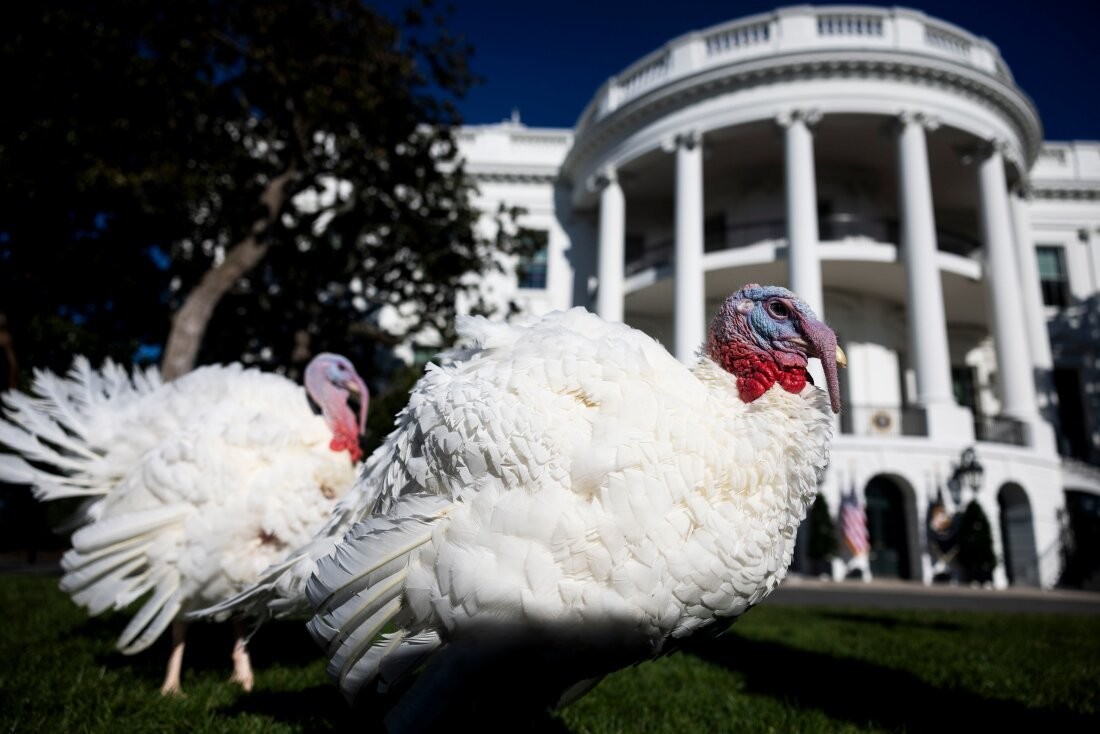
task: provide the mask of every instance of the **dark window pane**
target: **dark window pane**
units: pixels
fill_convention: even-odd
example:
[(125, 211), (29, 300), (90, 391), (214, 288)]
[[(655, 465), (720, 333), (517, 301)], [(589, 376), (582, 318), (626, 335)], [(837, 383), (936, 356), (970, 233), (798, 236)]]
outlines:
[(958, 405), (969, 408), (975, 416), (979, 415), (977, 400), (977, 393), (974, 369), (968, 366), (956, 367), (951, 367), (951, 373), (955, 398)]
[(1044, 305), (1062, 308), (1068, 305), (1068, 290), (1063, 251), (1061, 247), (1053, 246), (1038, 246), (1036, 250), (1037, 263)]
[(546, 287), (547, 279), (548, 245), (548, 232), (538, 230), (522, 229), (518, 235), (522, 244), (521, 255), (517, 268), (518, 284), (520, 288), (535, 289), (542, 289)]

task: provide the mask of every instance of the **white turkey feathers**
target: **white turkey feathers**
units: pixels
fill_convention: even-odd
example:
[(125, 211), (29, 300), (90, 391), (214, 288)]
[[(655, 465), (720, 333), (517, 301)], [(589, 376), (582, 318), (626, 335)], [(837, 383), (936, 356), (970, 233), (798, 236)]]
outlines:
[[(352, 486), (368, 395), (364, 383), (344, 357), (326, 354), (314, 359), (306, 369), (307, 391), (322, 413), (316, 416), (302, 387), (280, 376), (236, 365), (202, 367), (172, 382), (162, 383), (156, 370), (136, 371), (131, 375), (110, 361), (97, 371), (83, 358), (77, 358), (67, 377), (36, 371), (31, 395), (12, 392), (5, 395), (6, 420), (0, 420), (0, 441), (18, 454), (0, 459), (0, 479), (30, 484), (41, 501), (76, 496), (88, 498), (77, 520), (71, 548), (63, 557), (61, 588), (93, 615), (145, 600), (117, 641), (123, 653), (143, 651), (188, 610), (216, 603), (254, 584), (264, 570), (310, 539), (326, 523), (337, 500)], [(362, 408), (358, 421), (347, 405), (349, 391), (359, 393)], [(178, 689), (178, 670), (169, 669), (165, 689)]]
[[(368, 689), (392, 690), (406, 673), (421, 670), (413, 685), (401, 693), (387, 721), (396, 729), (428, 727), (452, 711), (498, 712), (565, 703), (582, 694), (611, 670), (670, 651), (692, 634), (721, 629), (776, 588), (789, 566), (796, 531), (814, 497), (818, 480), (827, 465), (833, 412), (841, 409), (836, 367), (845, 363), (834, 334), (792, 292), (752, 283), (727, 298), (713, 321), (697, 364), (684, 367), (653, 339), (622, 324), (610, 324), (579, 308), (510, 326), (472, 317), (460, 323), (461, 344), (424, 372), (391, 434), (367, 461), (357, 481), (323, 531), (284, 566), (270, 570), (263, 586), (243, 593), (252, 608), (316, 609), (309, 628), (329, 658), (329, 671), (349, 701)], [(807, 359), (821, 359), (827, 391), (808, 384)]]

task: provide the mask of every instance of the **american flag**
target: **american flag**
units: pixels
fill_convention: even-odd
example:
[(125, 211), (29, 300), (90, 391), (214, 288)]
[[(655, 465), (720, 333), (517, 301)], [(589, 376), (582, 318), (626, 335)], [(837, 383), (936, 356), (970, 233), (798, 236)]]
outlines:
[(841, 524), (845, 542), (853, 557), (858, 557), (867, 553), (869, 548), (869, 541), (865, 514), (862, 505), (857, 501), (855, 489), (843, 494), (840, 512)]

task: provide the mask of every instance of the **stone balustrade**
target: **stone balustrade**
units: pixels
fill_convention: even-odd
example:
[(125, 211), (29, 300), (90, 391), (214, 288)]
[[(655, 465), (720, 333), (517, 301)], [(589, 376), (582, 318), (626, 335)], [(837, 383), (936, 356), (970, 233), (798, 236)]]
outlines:
[(707, 70), (760, 57), (818, 52), (858, 50), (896, 52), (920, 55), (954, 62), (988, 74), (1006, 83), (1012, 83), (1012, 76), (994, 44), (957, 27), (910, 9), (855, 6), (798, 6), (750, 17), (681, 36), (636, 62), (604, 84), (581, 116), (576, 132), (578, 137), (583, 136), (585, 129), (629, 102), (653, 90)]

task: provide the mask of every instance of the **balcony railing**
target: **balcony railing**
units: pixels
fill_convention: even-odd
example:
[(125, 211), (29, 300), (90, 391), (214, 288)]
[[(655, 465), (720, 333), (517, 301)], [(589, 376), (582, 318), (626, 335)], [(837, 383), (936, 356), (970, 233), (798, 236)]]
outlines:
[[(846, 214), (834, 214), (819, 219), (819, 240), (824, 241), (837, 241), (857, 239), (886, 243), (899, 243), (899, 225), (897, 219), (868, 217)], [(763, 242), (787, 239), (786, 222), (782, 219), (770, 219), (735, 224), (726, 228), (724, 232), (708, 233), (703, 241), (707, 253), (746, 247)], [(625, 272), (629, 275), (651, 268), (671, 265), (674, 257), (674, 243), (667, 239), (650, 246), (627, 250)], [(936, 233), (939, 250), (963, 256), (969, 256), (980, 247), (979, 240), (967, 234), (937, 226)]]
[(926, 415), (923, 408), (885, 405), (847, 404), (840, 416), (842, 434), (862, 436), (928, 436)]
[(974, 424), (976, 440), (1020, 446), (1030, 446), (1030, 437), (1027, 424), (1011, 418), (995, 416), (975, 416)]
[(673, 244), (666, 239), (657, 245), (634, 251), (628, 250), (626, 254), (626, 259), (624, 271), (627, 276), (653, 268), (659, 268), (671, 266), (674, 253)]
[(1010, 83), (1011, 75), (994, 45), (955, 26), (906, 9), (852, 6), (803, 6), (745, 18), (681, 36), (637, 61), (604, 84), (585, 110), (577, 127), (577, 136), (582, 136), (588, 127), (632, 100), (659, 88), (710, 69), (767, 56), (788, 56), (797, 52), (849, 51), (854, 48), (898, 52), (948, 60)]

